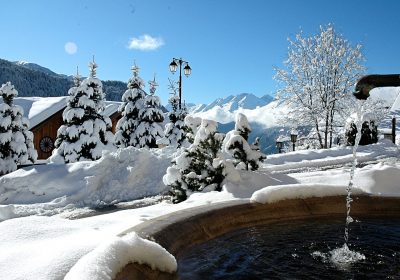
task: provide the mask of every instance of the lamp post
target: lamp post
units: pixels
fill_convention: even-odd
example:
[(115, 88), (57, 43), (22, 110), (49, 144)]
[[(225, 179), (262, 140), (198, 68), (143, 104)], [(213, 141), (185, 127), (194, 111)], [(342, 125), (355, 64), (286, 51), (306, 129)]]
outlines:
[(276, 146), (278, 149), (278, 153), (282, 153), (283, 144), (284, 140), (284, 138), (281, 134), (276, 140)]
[(187, 61), (182, 60), (182, 58), (176, 59), (177, 58), (173, 58), (173, 59), (169, 66), (170, 71), (174, 74), (177, 70), (179, 64), (179, 109), (181, 109), (182, 99), (182, 65), (185, 64), (185, 67), (183, 68), (185, 76), (188, 77), (191, 73), (191, 69)]
[(290, 137), (291, 135), (291, 141), (293, 144), (293, 151), (295, 151), (295, 144), (297, 140), (298, 133), (296, 129), (292, 129), (291, 132)]
[(278, 149), (278, 153), (281, 153), (282, 152), (283, 142), (279, 141), (278, 140), (277, 138), (276, 142), (276, 146)]

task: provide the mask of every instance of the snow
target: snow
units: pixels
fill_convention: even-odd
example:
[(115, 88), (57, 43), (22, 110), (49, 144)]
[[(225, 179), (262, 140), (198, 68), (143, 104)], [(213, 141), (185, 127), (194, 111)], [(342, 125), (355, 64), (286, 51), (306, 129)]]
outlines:
[(174, 273), (177, 269), (177, 263), (175, 257), (168, 252), (158, 244), (154, 242), (140, 238), (137, 234), (133, 232), (121, 237), (114, 237), (109, 240), (105, 241), (88, 254), (79, 260), (71, 269), (64, 278), (65, 280), (94, 279), (99, 279), (109, 280), (113, 279), (121, 269), (129, 263), (134, 262), (148, 265), (153, 269)]
[[(139, 239), (134, 233), (128, 236), (119, 234), (145, 221), (181, 210), (199, 206), (234, 200), (268, 202), (297, 197), (301, 198), (342, 194), (348, 182), (352, 150), (346, 147), (322, 150), (299, 151), (269, 156), (258, 171), (252, 172), (241, 170), (231, 173), (225, 181), (221, 192), (211, 191), (193, 193), (186, 201), (176, 204), (165, 201), (146, 207), (124, 210), (78, 219), (69, 220), (64, 217), (76, 217), (88, 210), (84, 206), (95, 206), (112, 204), (158, 194), (167, 191), (162, 179), (177, 149), (169, 148), (148, 150), (130, 147), (112, 152), (105, 152), (100, 160), (65, 164), (48, 164), (22, 168), (0, 178), (0, 236), (0, 274), (9, 279), (64, 279), (69, 272), (70, 279), (106, 279), (113, 276), (126, 263), (131, 261), (144, 262), (152, 266), (169, 271), (175, 270), (174, 259), (160, 247), (148, 241)], [(382, 141), (372, 145), (359, 147), (359, 163), (364, 164), (356, 169), (353, 192), (378, 195), (399, 196), (400, 167), (398, 148), (389, 141)], [(159, 254), (163, 258), (153, 257), (151, 253)]]
[(205, 118), (216, 121), (220, 123), (225, 123), (234, 122), (238, 113), (241, 113), (247, 116), (249, 122), (258, 124), (265, 128), (273, 127), (278, 125), (278, 117), (283, 115), (287, 113), (287, 108), (282, 106), (278, 106), (277, 101), (272, 101), (266, 105), (257, 107), (253, 109), (245, 109), (242, 107), (238, 107), (237, 110), (232, 111), (232, 112), (219, 106), (215, 106), (210, 109), (206, 111), (203, 111), (193, 114), (196, 117)]
[[(279, 201), (285, 199), (290, 199), (316, 197), (320, 197), (341, 195), (345, 195), (347, 194), (345, 185), (336, 185), (324, 184), (303, 184), (283, 185), (268, 187), (264, 188), (253, 193), (252, 197), (249, 199), (253, 202), (264, 203), (271, 203)], [(363, 191), (354, 187), (351, 192), (354, 194), (359, 194), (363, 193)]]
[[(161, 151), (157, 150), (138, 149), (131, 147), (124, 149), (119, 149), (114, 152), (105, 152), (102, 158), (96, 161), (85, 161), (67, 164), (56, 164), (38, 165), (21, 169), (0, 178), (0, 203), (15, 204), (15, 215), (30, 215), (35, 213), (26, 213), (22, 204), (42, 203), (47, 209), (65, 207), (70, 204), (75, 204), (92, 207), (111, 204), (121, 201), (131, 200), (161, 193), (166, 189), (161, 179), (170, 163), (171, 155), (167, 148)], [(160, 170), (160, 173), (153, 173), (154, 170)]]

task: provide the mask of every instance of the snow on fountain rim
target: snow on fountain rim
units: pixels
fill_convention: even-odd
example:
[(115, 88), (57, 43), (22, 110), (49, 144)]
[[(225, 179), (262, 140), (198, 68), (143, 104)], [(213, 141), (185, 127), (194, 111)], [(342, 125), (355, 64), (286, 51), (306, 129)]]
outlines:
[[(323, 197), (330, 196), (347, 195), (346, 186), (342, 185), (325, 184), (319, 183), (314, 184), (295, 184), (272, 186), (261, 189), (253, 193), (250, 199), (251, 202), (264, 203), (272, 203), (287, 199), (303, 199), (313, 197)], [(353, 194), (363, 194), (367, 193), (363, 190), (358, 188), (353, 188), (352, 191)]]
[(141, 238), (134, 231), (122, 237), (113, 237), (101, 244), (89, 253), (80, 259), (70, 270), (63, 279), (68, 280), (91, 279), (99, 280), (114, 279), (119, 271), (129, 263), (135, 262), (141, 264), (148, 264), (153, 270), (157, 269), (161, 271), (172, 273), (177, 270), (177, 262), (175, 257), (157, 243)]

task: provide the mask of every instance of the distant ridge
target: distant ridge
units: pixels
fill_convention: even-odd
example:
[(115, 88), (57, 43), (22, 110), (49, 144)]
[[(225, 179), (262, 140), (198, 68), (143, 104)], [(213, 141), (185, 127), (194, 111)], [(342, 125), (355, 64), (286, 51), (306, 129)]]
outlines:
[[(35, 96), (39, 97), (64, 96), (68, 94), (69, 88), (73, 85), (71, 76), (56, 73), (47, 68), (41, 66), (37, 64), (22, 61), (12, 62), (2, 59), (0, 59), (0, 85), (8, 81), (12, 82), (21, 97), (31, 97)], [(121, 101), (121, 97), (127, 88), (127, 84), (120, 81), (103, 81), (103, 89), (106, 94), (106, 99), (112, 101)]]

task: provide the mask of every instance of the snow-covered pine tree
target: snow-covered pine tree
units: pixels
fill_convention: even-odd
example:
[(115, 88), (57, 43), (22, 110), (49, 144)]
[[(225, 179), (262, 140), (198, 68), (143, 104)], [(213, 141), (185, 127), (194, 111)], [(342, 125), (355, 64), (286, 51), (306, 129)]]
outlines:
[(169, 102), (171, 106), (171, 110), (168, 115), (169, 117), (169, 123), (165, 124), (164, 137), (160, 142), (160, 144), (173, 146), (180, 147), (185, 144), (186, 140), (186, 136), (184, 118), (186, 117), (187, 113), (184, 106), (180, 111), (179, 108), (179, 101), (178, 90), (176, 86), (176, 82), (169, 80), (170, 85), (169, 88), (171, 90), (170, 95)]
[(221, 156), (221, 146), (224, 135), (217, 132), (217, 122), (208, 120), (202, 120), (201, 126), (197, 132), (193, 144), (177, 156), (174, 160), (172, 166), (168, 168), (166, 173), (163, 178), (164, 183), (172, 188), (170, 192), (173, 198), (174, 203), (180, 202), (186, 199), (191, 193), (205, 190), (206, 188), (219, 191), (223, 188), (221, 185), (226, 175), (225, 164)]
[(251, 131), (251, 129), (246, 116), (242, 113), (238, 113), (236, 118), (235, 129), (227, 133), (223, 143), (223, 148), (225, 152), (229, 154), (232, 158), (233, 164), (237, 169), (248, 170), (257, 170), (259, 167), (259, 163), (263, 161), (267, 157), (259, 151), (252, 149), (247, 141), (248, 135)]
[(150, 89), (150, 94), (145, 96), (144, 102), (144, 106), (140, 109), (139, 114), (139, 118), (140, 122), (137, 128), (136, 132), (138, 143), (136, 146), (140, 147), (157, 148), (157, 140), (161, 139), (165, 135), (161, 125), (164, 119), (163, 113), (161, 109), (161, 105), (159, 97), (154, 95), (156, 90), (157, 84), (154, 77), (153, 81), (149, 81)]
[(186, 137), (189, 143), (193, 144), (194, 142), (195, 137), (200, 126), (202, 122), (202, 119), (199, 117), (195, 117), (188, 115), (184, 118), (184, 123), (185, 125), (184, 130), (185, 128)]
[(64, 124), (59, 128), (55, 145), (56, 149), (52, 157), (52, 161), (59, 161), (57, 157), (60, 156), (64, 158), (64, 162), (69, 163), (85, 160), (96, 160), (100, 158), (103, 150), (109, 150), (114, 148), (114, 136), (111, 131), (112, 127), (111, 121), (108, 116), (103, 115), (105, 94), (103, 93), (101, 81), (96, 76), (96, 71), (97, 65), (94, 61), (89, 63), (90, 76), (81, 82), (78, 73), (75, 79), (75, 86), (69, 90), (69, 96), (66, 107), (63, 113), (63, 118)]
[(33, 163), (37, 160), (37, 152), (34, 148), (33, 141), (33, 133), (28, 130), (29, 125), (29, 121), (23, 117), (23, 111), (22, 107), (13, 104), (13, 100), (18, 94), (18, 92), (10, 82), (6, 82), (0, 89), (0, 94), (4, 102), (0, 104), (0, 175), (1, 175), (17, 170), (17, 165)]
[(238, 131), (241, 136), (247, 141), (248, 141), (248, 137), (251, 132), (251, 129), (246, 116), (244, 114), (240, 113), (238, 113), (236, 117), (235, 127), (235, 131)]
[(117, 146), (123, 148), (131, 146), (135, 147), (139, 147), (139, 140), (137, 132), (137, 129), (140, 123), (139, 114), (140, 110), (142, 110), (145, 105), (145, 99), (146, 93), (143, 89), (144, 85), (143, 79), (139, 77), (139, 67), (135, 65), (131, 67), (133, 76), (129, 79), (127, 87), (129, 88), (125, 92), (122, 97), (122, 103), (118, 110), (122, 113), (122, 118), (118, 122), (116, 127), (116, 131), (115, 140)]
[(375, 121), (371, 120), (370, 122), (371, 136), (371, 142), (374, 144), (378, 142), (378, 128), (376, 124), (375, 126)]
[(355, 141), (356, 137), (358, 131), (355, 123), (353, 122), (355, 121), (350, 121), (352, 122), (348, 123), (346, 128), (345, 135), (345, 142), (347, 146), (353, 146), (355, 145)]
[(369, 126), (369, 122), (368, 121), (364, 121), (362, 124), (361, 132), (361, 136), (360, 140), (359, 145), (367, 145), (372, 144), (371, 130)]

